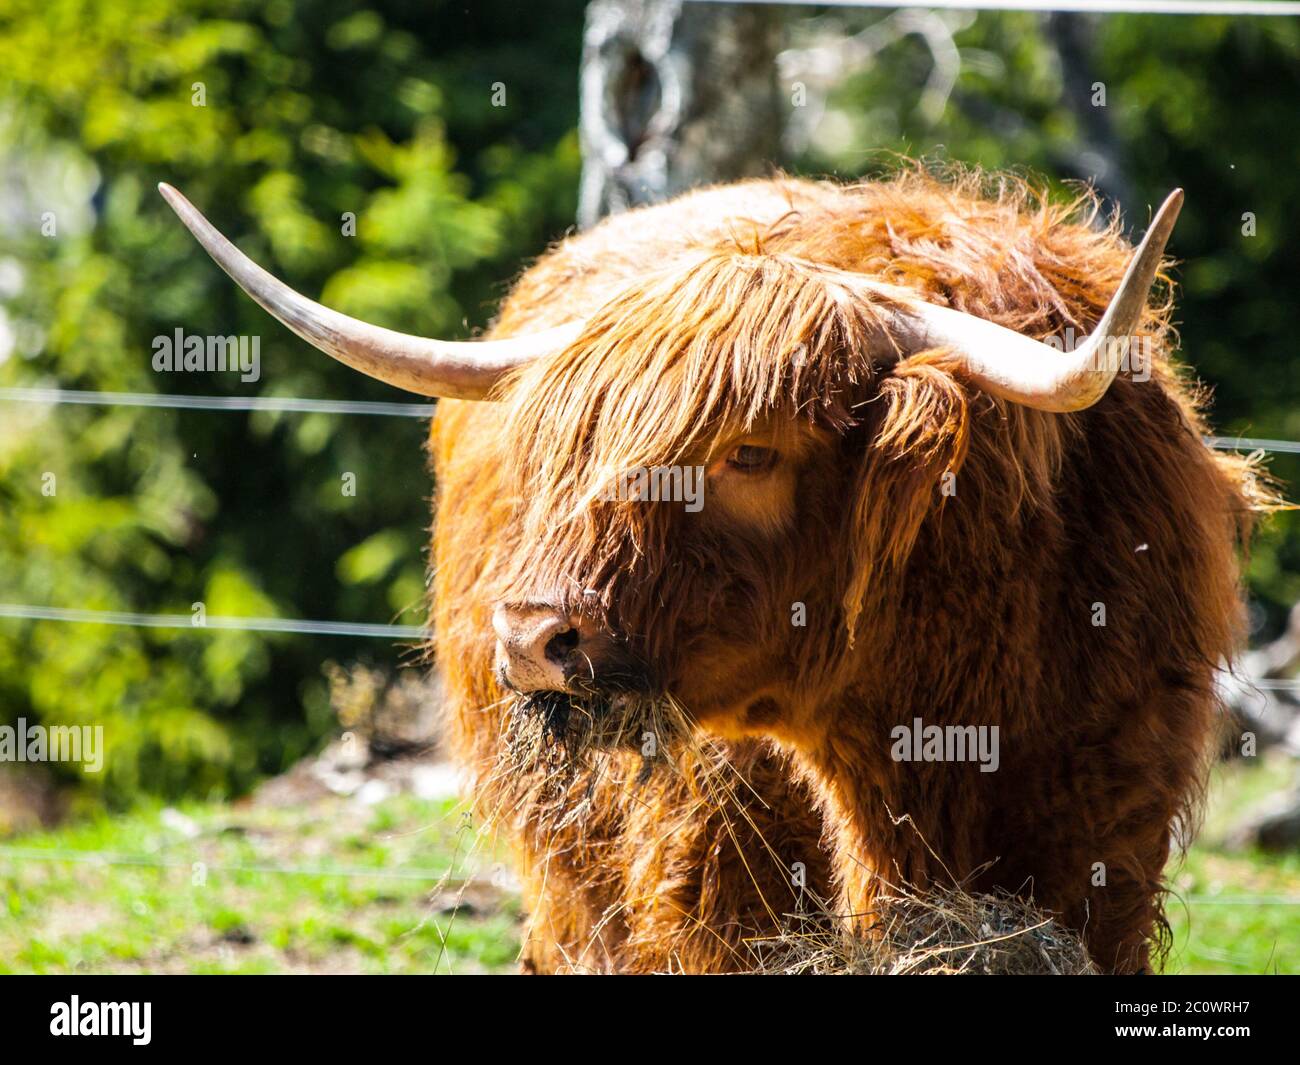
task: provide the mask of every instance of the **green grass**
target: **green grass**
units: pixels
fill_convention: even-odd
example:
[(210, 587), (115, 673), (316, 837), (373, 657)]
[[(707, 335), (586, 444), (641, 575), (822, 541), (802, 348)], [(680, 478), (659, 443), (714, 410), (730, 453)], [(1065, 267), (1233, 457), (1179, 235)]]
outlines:
[[(501, 855), (479, 840), (459, 804), (397, 796), (372, 806), (333, 798), (290, 809), (246, 805), (190, 805), (170, 814), (153, 808), (126, 817), (96, 820), (0, 843), (0, 973), (143, 972), (184, 973), (281, 973), (286, 972), (453, 973), (514, 972), (522, 919)], [(1203, 839), (1171, 874), (1178, 893), (1167, 906), (1176, 937), (1168, 973), (1294, 973), (1300, 970), (1300, 905), (1222, 904), (1232, 897), (1300, 897), (1300, 856), (1229, 852), (1221, 843), (1226, 828), (1265, 796), (1288, 785), (1291, 765), (1279, 758), (1217, 771)]]
[[(1192, 974), (1219, 973), (1300, 973), (1300, 904), (1283, 905), (1271, 900), (1288, 898), (1300, 903), (1300, 853), (1270, 854), (1259, 851), (1231, 851), (1222, 843), (1229, 828), (1271, 795), (1290, 787), (1296, 771), (1294, 761), (1280, 756), (1240, 761), (1216, 770), (1205, 827), (1185, 861), (1172, 864), (1168, 875), (1176, 890), (1166, 907), (1174, 935), (1174, 947), (1165, 972)], [(1259, 900), (1238, 905), (1231, 899)]]
[[(181, 808), (189, 826), (157, 809), (9, 841), (0, 848), (0, 972), (108, 972), (225, 973), (337, 972), (398, 973), (513, 971), (518, 948), (518, 904), (513, 893), (492, 887), (503, 865), (479, 843), (455, 802), (430, 803), (402, 795), (371, 807), (339, 798), (292, 809), (193, 805)], [(474, 906), (452, 912), (465, 881), (464, 898)]]

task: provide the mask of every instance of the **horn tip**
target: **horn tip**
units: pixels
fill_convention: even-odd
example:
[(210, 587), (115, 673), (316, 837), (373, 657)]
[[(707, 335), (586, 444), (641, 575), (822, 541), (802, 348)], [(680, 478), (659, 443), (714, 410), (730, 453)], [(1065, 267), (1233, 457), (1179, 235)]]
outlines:
[(185, 202), (184, 196), (173, 186), (165, 182), (159, 182), (157, 186), (158, 191), (168, 203), (174, 208), (178, 208), (178, 205)]
[(1184, 201), (1184, 190), (1180, 187), (1176, 187), (1167, 195), (1159, 210), (1158, 214), (1171, 213), (1175, 215), (1180, 211)]
[(1142, 248), (1154, 248), (1158, 254), (1162, 252), (1181, 211), (1184, 199), (1184, 190), (1180, 186), (1170, 192), (1153, 215), (1142, 243)]

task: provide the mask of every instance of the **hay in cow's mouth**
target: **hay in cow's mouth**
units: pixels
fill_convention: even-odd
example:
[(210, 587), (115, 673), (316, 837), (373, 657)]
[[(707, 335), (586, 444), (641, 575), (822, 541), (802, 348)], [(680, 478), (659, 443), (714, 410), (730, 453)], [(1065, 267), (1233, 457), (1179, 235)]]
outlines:
[(658, 766), (667, 765), (672, 752), (681, 749), (692, 733), (690, 717), (676, 700), (664, 693), (625, 692), (578, 694), (550, 691), (518, 694), (508, 710), (505, 751), (513, 770), (529, 773), (541, 770), (559, 781), (571, 779), (579, 771), (589, 767), (592, 756), (603, 752), (630, 751), (642, 757), (642, 777), (648, 776)]

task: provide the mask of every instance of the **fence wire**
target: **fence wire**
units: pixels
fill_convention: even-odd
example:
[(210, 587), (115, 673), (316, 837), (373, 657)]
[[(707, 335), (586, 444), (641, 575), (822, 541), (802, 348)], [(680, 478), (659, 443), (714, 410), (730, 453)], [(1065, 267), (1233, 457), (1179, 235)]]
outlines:
[[(417, 880), (444, 883), (453, 878), (451, 872), (422, 868), (388, 869), (375, 868), (288, 866), (269, 864), (214, 863), (187, 857), (166, 858), (150, 855), (137, 855), (100, 851), (47, 848), (28, 848), (0, 845), (0, 860), (87, 864), (109, 867), (128, 867), (190, 870), (197, 861), (208, 872), (297, 876), (312, 876), (363, 879)], [(1194, 894), (1180, 897), (1181, 902), (1210, 906), (1300, 906), (1300, 897), (1280, 895), (1255, 895), (1229, 896)]]
[[(0, 387), (0, 401), (21, 402), (49, 405), (77, 405), (137, 407), (237, 412), (264, 411), (294, 413), (329, 413), (350, 415), (431, 418), (437, 409), (435, 403), (324, 400), (300, 397), (227, 397), (61, 389), (56, 387), (38, 388)], [(1300, 441), (1281, 439), (1220, 436), (1204, 437), (1207, 446), (1222, 450), (1237, 450), (1300, 454)]]
[(51, 405), (69, 404), (74, 405), (141, 407), (219, 411), (262, 411), (304, 413), (327, 413), (424, 418), (431, 417), (437, 408), (435, 404), (392, 402), (337, 401), (294, 397), (229, 397), (75, 390), (56, 388), (14, 388), (0, 388), (0, 400)]
[(222, 616), (204, 616), (200, 621), (192, 614), (154, 614), (62, 608), (24, 604), (0, 604), (0, 618), (52, 621), (161, 629), (247, 631), (257, 632), (382, 638), (400, 640), (420, 640), (429, 634), (424, 626), (324, 621), (299, 619)]

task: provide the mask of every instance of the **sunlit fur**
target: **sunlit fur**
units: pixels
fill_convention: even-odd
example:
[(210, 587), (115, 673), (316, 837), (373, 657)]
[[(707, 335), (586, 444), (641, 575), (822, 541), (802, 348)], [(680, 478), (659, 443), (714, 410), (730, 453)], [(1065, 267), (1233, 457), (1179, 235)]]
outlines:
[[(1092, 410), (1061, 416), (1010, 406), (975, 390), (943, 350), (898, 359), (881, 333), (880, 304), (851, 298), (839, 270), (867, 274), (1037, 338), (1090, 331), (1117, 287), (1131, 250), (1088, 192), (1052, 201), (1016, 179), (906, 171), (891, 180), (850, 187), (783, 179), (719, 187), (615, 218), (561, 243), (522, 276), (500, 309), (497, 337), (588, 318), (586, 332), (569, 348), (514, 375), (493, 403), (442, 402), (432, 436), (438, 512), (432, 561), (437, 661), (446, 678), (448, 731), (481, 813), (503, 826), (516, 847), (530, 918), (523, 962), (530, 970), (729, 971), (754, 965), (746, 943), (816, 896), (865, 926), (877, 884), (958, 879), (975, 891), (1004, 886), (1064, 915), (1105, 969), (1141, 970), (1162, 940), (1162, 874), (1174, 834), (1192, 827), (1217, 720), (1211, 673), (1237, 641), (1240, 609), (1235, 551), (1266, 498), (1244, 460), (1207, 450), (1192, 388), (1169, 365), (1171, 299), (1166, 277), (1140, 327), (1155, 338), (1157, 364), (1146, 384), (1121, 376)], [(650, 776), (638, 752), (603, 752), (556, 788), (552, 772), (502, 758), (513, 702), (493, 678), (492, 604), (538, 598), (598, 617), (650, 666), (657, 685), (698, 722), (697, 743), (671, 744)], [(792, 506), (720, 476), (699, 515), (672, 505), (601, 500), (604, 481), (626, 467), (717, 463), (720, 451), (755, 431), (787, 455)], [(1001, 728), (1001, 768), (890, 760), (890, 729), (915, 719)]]

